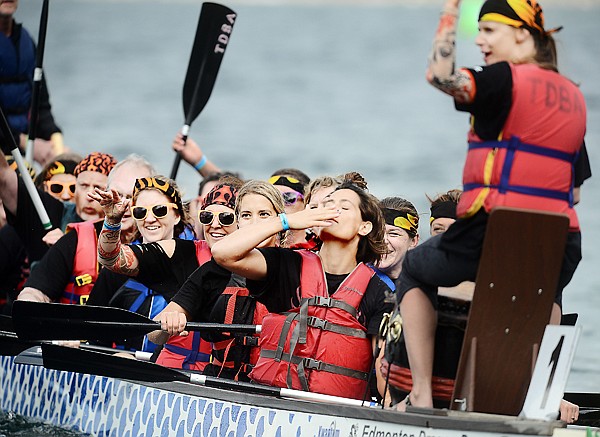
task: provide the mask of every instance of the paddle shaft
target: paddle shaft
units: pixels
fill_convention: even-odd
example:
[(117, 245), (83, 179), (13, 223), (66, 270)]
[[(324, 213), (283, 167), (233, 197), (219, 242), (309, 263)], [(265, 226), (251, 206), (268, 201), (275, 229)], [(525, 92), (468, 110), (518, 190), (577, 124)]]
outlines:
[(53, 228), (49, 218), (41, 199), (41, 198), (26, 167), (18, 146), (15, 141), (14, 137), (4, 113), (0, 107), (0, 129), (5, 137), (6, 141), (12, 142), (12, 146), (11, 153), (16, 163), (22, 179), (37, 212), (41, 222), (45, 230), (49, 230)]
[(39, 99), (43, 76), (43, 61), (45, 46), (46, 34), (48, 18), (48, 10), (49, 0), (43, 0), (38, 37), (38, 44), (36, 50), (36, 66), (34, 72), (32, 93), (30, 113), (30, 119), (27, 146), (26, 149), (26, 160), (31, 163), (32, 161), (34, 149), (34, 142), (37, 136), (37, 129), (39, 109)]

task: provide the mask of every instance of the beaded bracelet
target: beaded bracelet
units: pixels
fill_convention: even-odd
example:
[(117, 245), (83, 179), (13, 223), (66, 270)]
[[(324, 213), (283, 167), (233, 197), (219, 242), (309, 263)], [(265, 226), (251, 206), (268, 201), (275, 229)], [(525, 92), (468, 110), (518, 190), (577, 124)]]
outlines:
[(206, 155), (203, 155), (201, 159), (198, 163), (194, 165), (194, 168), (198, 171), (199, 171), (205, 166), (207, 162), (207, 158)]
[(283, 231), (286, 231), (290, 229), (289, 223), (288, 222), (287, 217), (285, 213), (280, 213), (278, 215), (281, 221), (283, 227)]
[(110, 231), (117, 231), (121, 229), (121, 223), (119, 222), (118, 224), (114, 225), (109, 223), (105, 220), (103, 223), (103, 227)]

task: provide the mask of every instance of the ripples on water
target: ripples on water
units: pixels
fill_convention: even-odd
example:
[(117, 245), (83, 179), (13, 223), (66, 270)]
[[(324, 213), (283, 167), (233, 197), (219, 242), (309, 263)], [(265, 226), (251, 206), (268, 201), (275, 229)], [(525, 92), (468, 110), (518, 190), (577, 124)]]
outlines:
[[(399, 195), (412, 200), (420, 211), (427, 212), (425, 193), (433, 194), (458, 187), (465, 150), (466, 115), (455, 111), (448, 97), (424, 83), (426, 60), (439, 14), (440, 4), (364, 6), (324, 5), (272, 7), (234, 4), (238, 17), (211, 100), (193, 125), (191, 135), (200, 141), (208, 157), (226, 169), (241, 170), (245, 177), (263, 178), (279, 167), (295, 166), (314, 176), (358, 170), (365, 175), (375, 196)], [(199, 1), (89, 1), (52, 0), (44, 66), (49, 81), (55, 116), (65, 132), (66, 143), (83, 154), (100, 148), (121, 158), (132, 151), (143, 154), (168, 175), (173, 157), (169, 143), (183, 122), (181, 91), (199, 11)], [(600, 232), (596, 219), (600, 213), (600, 184), (597, 177), (584, 184), (580, 214), (584, 238), (584, 260), (565, 294), (565, 312), (579, 312), (583, 331), (568, 387), (572, 390), (600, 391), (598, 316), (600, 305), (600, 276), (596, 273), (600, 260)], [(596, 77), (600, 68), (600, 45), (589, 43), (596, 37), (600, 6), (592, 1), (582, 8), (553, 1), (546, 9), (547, 27), (566, 26), (558, 35), (562, 72), (580, 84), (588, 103), (588, 144), (593, 166), (600, 161), (600, 91)], [(458, 64), (474, 65), (482, 61), (470, 35), (459, 35)], [(21, 1), (19, 17), (36, 36), (41, 2)], [(194, 171), (182, 165), (178, 180), (191, 198), (199, 182)]]

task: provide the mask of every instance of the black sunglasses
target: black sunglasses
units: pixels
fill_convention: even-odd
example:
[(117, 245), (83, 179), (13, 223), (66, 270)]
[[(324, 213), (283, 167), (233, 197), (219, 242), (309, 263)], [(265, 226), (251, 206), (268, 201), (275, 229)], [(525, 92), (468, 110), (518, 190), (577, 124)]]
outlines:
[(204, 210), (200, 210), (198, 213), (198, 219), (200, 223), (204, 225), (208, 225), (212, 224), (216, 215), (219, 223), (223, 226), (228, 226), (232, 225), (235, 221), (235, 217), (234, 213), (230, 212), (221, 212), (216, 214), (211, 211)]
[(147, 216), (149, 210), (151, 210), (154, 217), (158, 219), (163, 218), (167, 215), (169, 210), (169, 206), (173, 207), (174, 209), (178, 209), (177, 205), (173, 203), (168, 203), (166, 204), (158, 204), (151, 207), (135, 206), (131, 207), (131, 212), (133, 217), (137, 220), (144, 220)]

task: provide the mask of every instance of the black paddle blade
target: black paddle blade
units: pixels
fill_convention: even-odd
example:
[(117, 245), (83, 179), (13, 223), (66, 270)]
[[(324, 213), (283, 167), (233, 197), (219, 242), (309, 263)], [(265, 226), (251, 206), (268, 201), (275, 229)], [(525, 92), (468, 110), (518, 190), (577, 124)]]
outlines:
[(0, 355), (5, 356), (13, 356), (17, 355), (31, 346), (31, 344), (20, 339), (12, 332), (0, 331)]
[(222, 59), (229, 41), (235, 20), (237, 16), (235, 12), (227, 7), (219, 4), (206, 2), (202, 6), (196, 33), (183, 88), (183, 105), (186, 125), (190, 125), (200, 113), (208, 101), (213, 89)]
[(7, 315), (0, 315), (0, 331), (13, 332), (14, 332), (12, 321), (12, 317)]
[(44, 367), (51, 369), (97, 375), (115, 378), (152, 382), (189, 382), (189, 376), (182, 372), (157, 365), (152, 363), (86, 350), (48, 344), (42, 344), (42, 351)]
[(12, 310), (14, 328), (19, 338), (27, 340), (89, 340), (112, 341), (118, 342), (130, 337), (142, 335), (161, 328), (159, 324), (141, 315), (118, 308), (59, 304), (19, 301), (15, 301)]
[[(186, 130), (201, 112), (207, 103), (213, 90), (216, 79), (237, 15), (234, 11), (227, 7), (216, 3), (206, 2), (202, 6), (183, 88), (182, 98)], [(170, 175), (170, 179), (176, 179), (179, 165), (182, 157), (177, 153)], [(187, 137), (187, 130), (183, 135)]]

